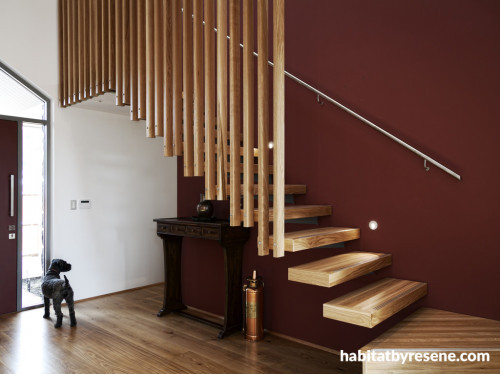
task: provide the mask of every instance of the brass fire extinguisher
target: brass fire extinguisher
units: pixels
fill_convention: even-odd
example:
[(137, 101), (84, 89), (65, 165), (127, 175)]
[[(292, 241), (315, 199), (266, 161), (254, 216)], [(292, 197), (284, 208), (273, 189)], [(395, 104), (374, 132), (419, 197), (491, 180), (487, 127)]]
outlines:
[(264, 283), (262, 277), (258, 276), (254, 269), (252, 277), (247, 277), (246, 279), (249, 285), (245, 284), (243, 287), (243, 292), (245, 292), (245, 298), (246, 308), (244, 328), (245, 340), (256, 341), (262, 340), (264, 335), (263, 328), (263, 297)]

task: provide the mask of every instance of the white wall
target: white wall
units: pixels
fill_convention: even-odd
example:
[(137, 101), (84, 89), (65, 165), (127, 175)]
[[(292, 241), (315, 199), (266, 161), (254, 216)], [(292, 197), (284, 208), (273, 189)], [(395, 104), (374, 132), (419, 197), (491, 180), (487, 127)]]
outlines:
[[(51, 161), (50, 200), (50, 256), (63, 258), (73, 264), (73, 269), (68, 275), (77, 300), (163, 281), (161, 240), (156, 236), (152, 218), (175, 216), (177, 207), (176, 172), (176, 159), (163, 157), (162, 139), (146, 139), (144, 122), (133, 122), (128, 119), (128, 108), (112, 108), (103, 103), (94, 102), (102, 111), (89, 110), (83, 105), (60, 109), (58, 101), (57, 1), (21, 0), (0, 0), (0, 59), (49, 96), (52, 101), (52, 115), (50, 147)], [(91, 199), (91, 210), (69, 210), (72, 199)], [(102, 96), (104, 102), (113, 101)]]

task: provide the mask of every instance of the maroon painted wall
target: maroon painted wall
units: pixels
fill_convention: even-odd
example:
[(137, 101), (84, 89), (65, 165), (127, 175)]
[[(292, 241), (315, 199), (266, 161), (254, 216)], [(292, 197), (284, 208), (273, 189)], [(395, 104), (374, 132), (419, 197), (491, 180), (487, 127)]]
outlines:
[[(459, 173), (464, 180), (458, 181), (432, 166), (429, 172), (424, 171), (422, 159), (333, 106), (316, 104), (314, 94), (290, 80), (286, 80), (286, 182), (307, 184), (308, 194), (295, 200), (305, 204), (325, 203), (333, 206), (333, 216), (320, 219), (320, 225), (361, 227), (361, 239), (346, 245), (345, 249), (314, 249), (276, 259), (257, 256), (255, 230), (245, 250), (244, 275), (256, 268), (265, 278), (265, 328), (335, 349), (351, 350), (360, 347), (421, 305), (500, 320), (500, 233), (500, 104), (500, 2), (493, 0), (425, 0), (412, 1), (390, 0), (317, 0), (310, 2), (286, 0), (286, 69)], [(371, 330), (322, 318), (322, 303), (385, 276), (429, 282), (429, 295), (417, 304)], [(343, 252), (357, 249), (393, 253), (393, 264), (390, 268), (330, 289), (287, 282), (287, 267)], [(184, 254), (184, 299), (187, 304), (221, 314), (223, 301), (222, 251), (215, 244), (186, 238)], [(203, 178), (184, 178), (178, 175), (178, 215), (193, 215), (199, 194), (203, 189)], [(228, 216), (228, 203), (216, 203), (218, 217)], [(368, 230), (368, 221), (378, 220), (379, 230)]]

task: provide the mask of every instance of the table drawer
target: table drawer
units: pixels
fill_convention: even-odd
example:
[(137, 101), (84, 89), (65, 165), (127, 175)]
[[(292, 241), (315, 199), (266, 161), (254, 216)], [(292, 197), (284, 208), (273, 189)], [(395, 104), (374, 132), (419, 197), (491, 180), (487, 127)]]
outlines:
[(186, 233), (189, 235), (197, 236), (201, 236), (202, 229), (200, 228), (202, 227), (187, 226), (186, 229)]
[(186, 234), (187, 226), (185, 225), (171, 225), (171, 233), (174, 234)]
[(157, 232), (160, 233), (169, 233), (171, 231), (170, 226), (169, 224), (158, 224), (157, 227)]
[(220, 230), (212, 228), (203, 228), (202, 231), (202, 236), (207, 239), (211, 239), (216, 240), (220, 239)]

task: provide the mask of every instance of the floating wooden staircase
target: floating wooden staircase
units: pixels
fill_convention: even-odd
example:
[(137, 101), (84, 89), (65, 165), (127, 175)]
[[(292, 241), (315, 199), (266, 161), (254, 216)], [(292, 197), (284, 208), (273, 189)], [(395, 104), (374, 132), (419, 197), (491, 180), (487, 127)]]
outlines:
[[(258, 255), (268, 255), (271, 248), (274, 257), (281, 257), (286, 252), (295, 252), (355, 240), (361, 236), (358, 228), (326, 227), (285, 232), (285, 221), (331, 215), (331, 205), (285, 205), (285, 195), (306, 194), (306, 186), (301, 184), (285, 184), (284, 102), (285, 98), (284, 43), (284, 0), (272, 0), (272, 39), (269, 30), (268, 1), (257, 1), (255, 17), (253, 2), (236, 0), (137, 0), (59, 0), (59, 63), (60, 71), (59, 92), (60, 106), (66, 107), (107, 92), (115, 92), (117, 105), (131, 105), (131, 120), (146, 120), (146, 137), (164, 136), (164, 156), (184, 156), (184, 176), (205, 176), (205, 195), (208, 200), (230, 200), (230, 224), (250, 227), (258, 222)], [(324, 304), (324, 317), (368, 327), (374, 326), (425, 295), (427, 291), (427, 284), (395, 279), (385, 279)], [(289, 268), (289, 280), (324, 287), (331, 287), (391, 265), (391, 254), (364, 252), (351, 252)], [(272, 82), (269, 76), (268, 45), (271, 38), (274, 58)], [(257, 67), (254, 68), (254, 34), (257, 34)], [(269, 160), (269, 139), (274, 143), (272, 166)], [(269, 97), (271, 84), (273, 88), (273, 110), (270, 116)], [(243, 40), (243, 59), (239, 50)], [(273, 229), (272, 236), (269, 231), (271, 221)]]

